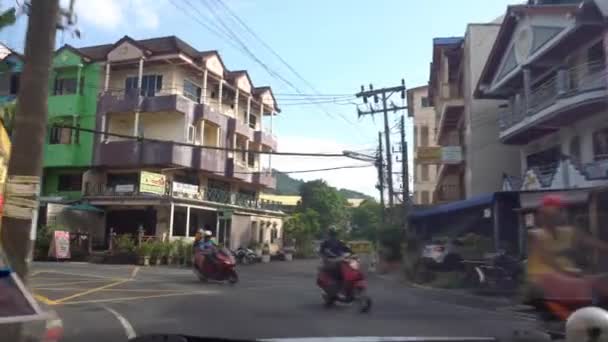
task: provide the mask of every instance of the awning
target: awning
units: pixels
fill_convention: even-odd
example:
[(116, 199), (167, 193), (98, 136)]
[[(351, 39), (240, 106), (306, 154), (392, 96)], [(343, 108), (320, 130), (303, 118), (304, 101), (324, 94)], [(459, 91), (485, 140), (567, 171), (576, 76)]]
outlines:
[(71, 210), (82, 211), (93, 212), (102, 213), (105, 211), (103, 210), (87, 203), (78, 203), (80, 204), (75, 204), (70, 206), (65, 209), (67, 210)]
[(432, 207), (428, 209), (421, 210), (413, 213), (408, 217), (411, 219), (418, 219), (430, 216), (436, 215), (447, 214), (449, 213), (472, 208), (491, 205), (494, 200), (495, 194), (491, 193), (473, 197), (469, 199), (436, 206)]
[(591, 189), (578, 189), (574, 190), (549, 191), (526, 191), (520, 192), (520, 205), (521, 209), (535, 209), (539, 207), (544, 196), (551, 194), (561, 197), (565, 204), (568, 205), (583, 204), (588, 201)]

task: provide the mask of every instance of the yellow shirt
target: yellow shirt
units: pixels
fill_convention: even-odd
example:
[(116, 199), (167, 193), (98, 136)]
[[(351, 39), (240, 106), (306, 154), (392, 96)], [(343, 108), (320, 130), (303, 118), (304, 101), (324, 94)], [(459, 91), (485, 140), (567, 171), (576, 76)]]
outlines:
[[(563, 270), (574, 272), (580, 271), (575, 264), (567, 254), (574, 249), (575, 235), (575, 230), (571, 227), (558, 227), (555, 235), (543, 229), (534, 229), (530, 231), (549, 254), (557, 265)], [(546, 263), (541, 257), (539, 252), (532, 249), (529, 252), (527, 268), (529, 277), (531, 278), (540, 276), (557, 271), (553, 266)]]

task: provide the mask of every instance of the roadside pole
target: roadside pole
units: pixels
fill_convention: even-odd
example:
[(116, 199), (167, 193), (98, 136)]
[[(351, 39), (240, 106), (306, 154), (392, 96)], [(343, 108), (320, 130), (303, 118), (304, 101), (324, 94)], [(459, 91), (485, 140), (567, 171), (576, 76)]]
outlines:
[[(31, 0), (25, 47), (25, 60), (20, 79), (20, 90), (18, 95), (12, 143), (11, 159), (8, 167), (7, 188), (7, 196), (0, 234), (3, 249), (12, 268), (25, 283), (27, 279), (28, 269), (32, 258), (33, 240), (35, 232), (38, 201), (43, 162), (43, 147), (46, 136), (48, 86), (59, 11), (59, 0)], [(24, 193), (14, 196), (23, 187), (31, 189), (31, 193)]]
[(384, 226), (386, 221), (385, 214), (384, 189), (384, 170), (383, 163), (384, 165), (383, 156), (382, 132), (379, 132), (378, 135), (379, 143), (379, 147), (377, 159), (376, 164), (377, 162), (378, 176), (378, 189), (380, 193), (380, 201), (381, 221)]
[(410, 203), (409, 184), (409, 178), (408, 155), (408, 147), (407, 142), (405, 138), (405, 117), (406, 116), (402, 115), (400, 121), (400, 131), (401, 145), (402, 173), (403, 191), (402, 195), (403, 201), (403, 227), (406, 231), (408, 227), (408, 219)]

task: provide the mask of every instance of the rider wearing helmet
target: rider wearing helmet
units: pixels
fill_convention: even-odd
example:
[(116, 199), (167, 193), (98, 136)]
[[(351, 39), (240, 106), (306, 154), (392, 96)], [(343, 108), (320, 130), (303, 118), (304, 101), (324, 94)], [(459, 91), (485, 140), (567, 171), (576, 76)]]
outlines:
[[(203, 265), (207, 258), (205, 256), (209, 255), (209, 260), (212, 261), (214, 260), (214, 254), (217, 244), (213, 238), (213, 234), (210, 230), (206, 229), (199, 229), (195, 238), (195, 247), (200, 253), (200, 259), (198, 265), (201, 266)], [(204, 228), (210, 228), (206, 224)]]
[(337, 286), (341, 284), (342, 276), (340, 268), (340, 257), (347, 253), (352, 253), (351, 249), (344, 243), (338, 239), (336, 226), (331, 226), (328, 230), (328, 238), (320, 245), (320, 254), (323, 259), (324, 269), (336, 279)]

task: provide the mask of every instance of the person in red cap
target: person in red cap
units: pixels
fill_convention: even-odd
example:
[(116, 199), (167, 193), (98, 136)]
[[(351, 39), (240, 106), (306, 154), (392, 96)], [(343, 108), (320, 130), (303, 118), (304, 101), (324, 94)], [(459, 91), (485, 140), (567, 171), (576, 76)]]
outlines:
[(592, 277), (584, 276), (573, 259), (573, 255), (579, 246), (608, 253), (608, 244), (601, 241), (571, 226), (564, 224), (563, 215), (565, 204), (561, 197), (554, 195), (546, 195), (542, 200), (538, 213), (539, 224), (537, 228), (530, 230), (529, 234), (530, 248), (528, 256), (528, 280), (534, 286), (542, 291), (544, 298), (551, 299), (576, 300), (592, 298), (594, 294), (608, 297), (608, 284)]

